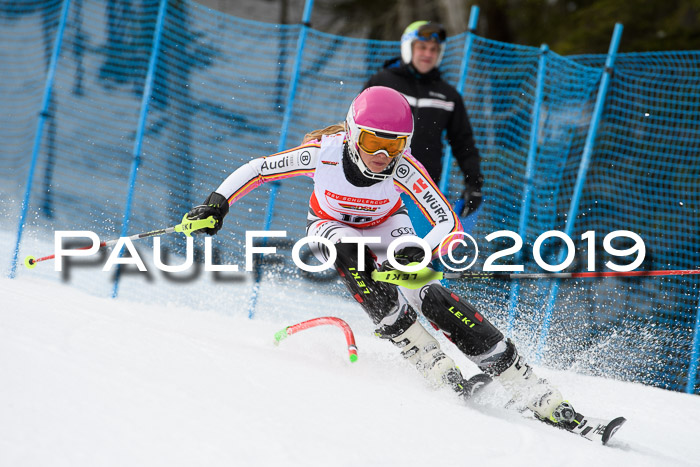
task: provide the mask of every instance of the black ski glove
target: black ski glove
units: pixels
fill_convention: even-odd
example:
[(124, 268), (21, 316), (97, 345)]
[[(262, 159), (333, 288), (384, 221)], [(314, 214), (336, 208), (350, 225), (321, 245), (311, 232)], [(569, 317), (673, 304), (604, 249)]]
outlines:
[(216, 192), (212, 192), (202, 205), (196, 206), (189, 211), (186, 216), (190, 220), (194, 220), (205, 219), (212, 215), (216, 221), (216, 225), (212, 227), (200, 229), (192, 232), (194, 234), (198, 234), (205, 233), (209, 235), (215, 235), (222, 227), (224, 217), (225, 217), (229, 210), (229, 205), (227, 199), (222, 195)]
[(458, 213), (460, 217), (464, 217), (469, 215), (478, 209), (482, 202), (482, 194), (481, 190), (473, 187), (466, 187), (462, 194), (461, 212)]
[[(414, 246), (407, 246), (395, 252), (394, 255), (396, 262), (402, 265), (407, 265), (416, 262), (420, 263), (425, 257), (425, 253), (422, 248)], [(388, 258), (381, 265), (379, 271), (389, 271), (395, 269), (389, 262)]]
[(483, 199), (481, 190), (483, 183), (483, 176), (478, 176), (475, 184), (466, 183), (465, 188), (462, 194), (462, 198), (458, 200), (455, 206), (457, 213), (460, 217), (465, 217), (471, 214), (478, 209), (481, 204)]

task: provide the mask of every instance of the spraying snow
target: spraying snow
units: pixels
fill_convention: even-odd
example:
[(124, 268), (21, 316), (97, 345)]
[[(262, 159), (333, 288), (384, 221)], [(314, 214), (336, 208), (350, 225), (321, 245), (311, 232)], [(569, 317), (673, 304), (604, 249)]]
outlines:
[[(484, 406), (466, 406), (447, 390), (432, 390), (389, 343), (373, 336), (371, 323), (352, 301), (318, 294), (310, 300), (303, 293), (282, 286), (266, 289), (259, 316), (252, 320), (241, 313), (215, 309), (206, 310), (163, 301), (157, 304), (90, 296), (70, 286), (25, 276), (15, 279), (0, 279), (0, 288), (5, 304), (0, 312), (0, 401), (0, 466), (102, 466), (283, 465), (287, 466), (428, 465), (575, 465), (582, 461), (595, 465), (642, 466), (700, 465), (700, 452), (695, 421), (700, 411), (700, 397), (635, 384), (539, 368), (539, 373), (553, 380), (581, 412), (603, 417), (627, 416), (628, 422), (605, 447), (504, 410), (486, 399)], [(360, 360), (350, 364), (342, 331), (328, 325), (291, 336), (275, 347), (273, 333), (298, 321), (325, 315), (342, 317), (354, 328)], [(458, 360), (466, 376), (476, 371), (467, 361)], [(267, 313), (271, 301), (278, 303), (276, 313)], [(246, 285), (223, 285), (219, 288), (241, 289)], [(446, 351), (459, 358), (455, 347)]]

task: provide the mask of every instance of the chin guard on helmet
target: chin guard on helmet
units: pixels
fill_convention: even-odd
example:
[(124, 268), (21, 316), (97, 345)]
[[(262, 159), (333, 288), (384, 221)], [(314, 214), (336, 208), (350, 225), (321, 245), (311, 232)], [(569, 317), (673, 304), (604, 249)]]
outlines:
[[(356, 164), (363, 176), (375, 180), (382, 180), (392, 177), (399, 161), (405, 152), (409, 148), (413, 131), (413, 115), (409, 104), (402, 94), (390, 88), (381, 86), (374, 86), (366, 89), (354, 99), (348, 111), (345, 124), (350, 159)], [(361, 135), (369, 138), (362, 145), (364, 151), (372, 154), (383, 153), (392, 159), (386, 168), (381, 172), (373, 172), (363, 162), (359, 152)]]

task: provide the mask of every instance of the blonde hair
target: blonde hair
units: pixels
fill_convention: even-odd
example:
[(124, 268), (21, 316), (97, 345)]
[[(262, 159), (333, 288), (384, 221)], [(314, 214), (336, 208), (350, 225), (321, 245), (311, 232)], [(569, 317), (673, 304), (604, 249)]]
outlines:
[(313, 140), (319, 140), (324, 135), (331, 135), (340, 133), (345, 131), (345, 127), (344, 122), (334, 124), (326, 127), (322, 129), (318, 129), (310, 132), (305, 135), (302, 141), (302, 145), (306, 143)]

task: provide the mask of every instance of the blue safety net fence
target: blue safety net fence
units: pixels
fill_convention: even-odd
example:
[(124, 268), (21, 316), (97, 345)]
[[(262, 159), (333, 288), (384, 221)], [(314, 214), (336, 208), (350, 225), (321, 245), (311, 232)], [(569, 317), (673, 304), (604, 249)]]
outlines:
[[(202, 202), (230, 172), (246, 161), (297, 145), (308, 131), (342, 121), (352, 99), (384, 61), (399, 54), (398, 43), (337, 37), (300, 25), (277, 25), (244, 20), (213, 11), (192, 1), (126, 1), (50, 0), (0, 2), (0, 102), (4, 103), (0, 118), (0, 230), (21, 233), (21, 239), (52, 239), (55, 230), (91, 230), (104, 239), (145, 231), (179, 223), (189, 208)], [(636, 270), (683, 270), (700, 268), (700, 162), (700, 52), (627, 53), (616, 56), (584, 180), (580, 170), (605, 68), (606, 55), (562, 56), (544, 49), (501, 43), (465, 33), (449, 38), (441, 69), (448, 82), (465, 87), (463, 93), (482, 158), (485, 200), (471, 232), (481, 250), (474, 269), (480, 270), (489, 256), (501, 255), (494, 264), (510, 266), (521, 264), (526, 272), (544, 272), (534, 259), (537, 252), (547, 264), (558, 264), (563, 242), (550, 238), (535, 252), (532, 245), (544, 232), (569, 230), (575, 257), (565, 271), (610, 270), (606, 263), (629, 264), (639, 255), (633, 237), (619, 237), (604, 247), (606, 234), (624, 229), (642, 237), (647, 255)], [(676, 276), (562, 280), (476, 281), (451, 282), (449, 286), (467, 297), (525, 348), (538, 345), (548, 300), (555, 300), (542, 357), (550, 364), (698, 394), (699, 275)], [(271, 240), (281, 253), (264, 257), (264, 270), (290, 281), (292, 243), (303, 237), (312, 180), (300, 177), (258, 188), (233, 207), (214, 246), (218, 263), (244, 265), (245, 231), (263, 229), (265, 216), (272, 206), (270, 230), (287, 230), (287, 239)], [(291, 278), (303, 288), (339, 287), (332, 274), (293, 273)], [(505, 235), (487, 242), (487, 235), (504, 230), (520, 233), (524, 246), (518, 251), (505, 252), (514, 242)], [(447, 194), (454, 201), (462, 191), (462, 177), (454, 162)], [(164, 236), (163, 245), (175, 254), (183, 252), (180, 237)], [(29, 254), (20, 243), (19, 258)], [(628, 251), (613, 256), (610, 248)], [(576, 180), (585, 181), (577, 194)], [(1, 247), (14, 252), (15, 243)]]

